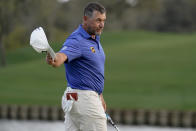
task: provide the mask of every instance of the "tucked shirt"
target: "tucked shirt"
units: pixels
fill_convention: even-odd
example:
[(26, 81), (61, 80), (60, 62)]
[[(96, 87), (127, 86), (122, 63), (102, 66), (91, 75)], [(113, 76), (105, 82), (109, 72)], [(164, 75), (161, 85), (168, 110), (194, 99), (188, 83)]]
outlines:
[(64, 64), (66, 73), (67, 85), (67, 86), (72, 88), (74, 89), (87, 90), (91, 90), (96, 92), (100, 95), (103, 91), (104, 85), (104, 73), (105, 55), (102, 47), (100, 43), (100, 36), (96, 35), (96, 37), (94, 40), (83, 28), (81, 24), (66, 40), (63, 46), (59, 52), (67, 55), (68, 59)]

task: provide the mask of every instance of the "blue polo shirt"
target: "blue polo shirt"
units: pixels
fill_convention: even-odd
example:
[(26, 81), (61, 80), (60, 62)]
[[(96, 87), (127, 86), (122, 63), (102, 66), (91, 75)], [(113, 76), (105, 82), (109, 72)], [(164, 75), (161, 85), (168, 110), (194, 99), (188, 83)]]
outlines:
[(105, 55), (102, 47), (100, 43), (100, 36), (96, 36), (96, 39), (92, 39), (90, 35), (83, 29), (82, 25), (80, 25), (66, 40), (63, 46), (59, 52), (62, 53), (66, 54), (68, 58), (68, 61), (64, 63), (64, 64), (66, 71), (66, 77), (68, 85), (67, 86), (72, 88), (74, 89), (87, 90), (91, 90), (96, 92), (100, 95), (103, 91), (104, 85), (104, 73)]

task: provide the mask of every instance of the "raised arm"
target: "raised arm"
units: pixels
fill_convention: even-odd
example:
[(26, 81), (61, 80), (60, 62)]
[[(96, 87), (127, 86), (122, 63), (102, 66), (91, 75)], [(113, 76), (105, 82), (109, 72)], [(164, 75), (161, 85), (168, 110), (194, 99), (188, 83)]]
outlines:
[(66, 61), (67, 61), (68, 58), (67, 57), (64, 53), (56, 53), (56, 55), (55, 60), (52, 60), (52, 56), (51, 58), (50, 54), (47, 54), (46, 58), (46, 62), (50, 65), (54, 67), (58, 67), (64, 63)]

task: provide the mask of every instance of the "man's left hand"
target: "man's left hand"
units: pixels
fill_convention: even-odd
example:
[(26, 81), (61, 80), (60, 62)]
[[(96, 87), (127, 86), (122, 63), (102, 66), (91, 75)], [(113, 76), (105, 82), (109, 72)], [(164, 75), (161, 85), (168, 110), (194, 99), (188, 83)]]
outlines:
[(106, 104), (104, 100), (103, 95), (101, 93), (100, 98), (102, 102), (102, 105), (104, 109), (105, 113), (106, 111)]

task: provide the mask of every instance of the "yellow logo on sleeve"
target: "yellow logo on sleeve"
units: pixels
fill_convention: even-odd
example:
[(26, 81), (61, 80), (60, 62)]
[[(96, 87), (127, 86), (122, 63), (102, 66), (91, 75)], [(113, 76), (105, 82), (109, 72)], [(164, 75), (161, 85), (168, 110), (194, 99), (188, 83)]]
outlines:
[(94, 47), (90, 47), (92, 52), (95, 53), (95, 51)]

